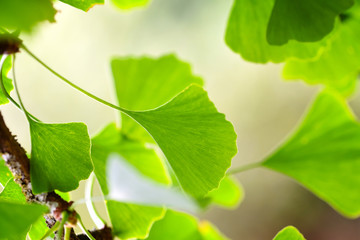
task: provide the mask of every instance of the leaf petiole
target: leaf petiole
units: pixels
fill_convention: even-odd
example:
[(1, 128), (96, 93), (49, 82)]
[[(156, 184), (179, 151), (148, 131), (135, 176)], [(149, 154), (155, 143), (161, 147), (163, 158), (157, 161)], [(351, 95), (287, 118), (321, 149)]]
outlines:
[(48, 237), (58, 229), (60, 225), (60, 222), (56, 222), (44, 235), (40, 240), (44, 240)]
[(86, 236), (91, 240), (96, 240), (86, 228), (83, 223), (79, 214), (77, 214), (77, 218), (78, 222), (77, 220), (78, 225)]
[(233, 169), (232, 169), (228, 171), (227, 175), (230, 175), (239, 173), (244, 172), (248, 170), (250, 170), (255, 168), (260, 167), (262, 166), (262, 162), (256, 162), (254, 163), (247, 164)]

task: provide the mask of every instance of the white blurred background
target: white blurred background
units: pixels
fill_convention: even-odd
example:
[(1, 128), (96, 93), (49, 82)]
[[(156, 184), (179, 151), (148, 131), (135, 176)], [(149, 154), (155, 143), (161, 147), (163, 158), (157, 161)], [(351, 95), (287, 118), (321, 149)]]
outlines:
[[(306, 108), (316, 94), (318, 88), (305, 85), (301, 82), (286, 82), (281, 79), (281, 65), (259, 65), (246, 62), (228, 48), (223, 40), (232, 0), (153, 0), (149, 7), (128, 11), (120, 11), (109, 3), (104, 6), (96, 6), (86, 13), (61, 3), (55, 3), (59, 12), (56, 17), (57, 23), (40, 25), (31, 36), (23, 36), (25, 45), (49, 65), (75, 83), (98, 96), (115, 103), (114, 93), (109, 63), (111, 57), (132, 55), (137, 56), (147, 55), (155, 57), (174, 52), (181, 59), (192, 64), (194, 72), (204, 78), (209, 95), (220, 111), (225, 113), (228, 119), (234, 124), (238, 137), (239, 152), (233, 162), (233, 167), (251, 162), (260, 161), (285, 138), (295, 128)], [(319, 200), (288, 178), (272, 172), (260, 169), (242, 173), (238, 177), (247, 192), (244, 201), (235, 211), (214, 208), (199, 217), (209, 219), (226, 235), (232, 239), (254, 240), (271, 239), (280, 228), (292, 224), (299, 228), (309, 240), (343, 240), (360, 239), (360, 222), (347, 220), (340, 216)], [(81, 121), (87, 124), (92, 136), (106, 124), (116, 119), (119, 114), (69, 87), (46, 70), (25, 53), (20, 53), (16, 65), (17, 78), (24, 103), (30, 112), (45, 122), (62, 122)], [(23, 146), (30, 150), (30, 141), (26, 119), (19, 110), (8, 104), (1, 109), (10, 128), (18, 137)], [(360, 111), (360, 99), (355, 97), (352, 101), (354, 109)], [(83, 216), (87, 219), (85, 211), (81, 209)], [(92, 223), (88, 220), (87, 224), (90, 228)]]

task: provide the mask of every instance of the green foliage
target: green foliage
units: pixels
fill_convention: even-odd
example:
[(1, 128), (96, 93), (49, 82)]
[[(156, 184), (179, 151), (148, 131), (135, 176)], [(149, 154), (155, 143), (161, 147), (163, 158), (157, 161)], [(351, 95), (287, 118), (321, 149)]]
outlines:
[[(96, 136), (92, 138), (92, 147), (91, 154), (94, 165), (94, 171), (99, 182), (104, 195), (109, 193), (107, 184), (106, 173), (106, 165), (108, 157), (111, 153), (117, 153), (134, 166), (144, 175), (160, 183), (169, 184), (169, 178), (165, 169), (160, 159), (154, 150), (146, 147), (143, 143), (125, 138), (117, 128), (115, 124), (110, 124)], [(164, 214), (164, 209), (157, 207), (142, 206), (133, 204), (122, 203), (114, 201), (107, 201), (106, 204), (115, 234), (123, 239), (134, 238), (141, 238), (146, 237), (153, 222), (161, 218)]]
[(270, 44), (275, 45), (282, 45), (287, 43), (291, 38), (301, 42), (314, 42), (318, 41), (331, 32), (334, 27), (334, 23), (337, 16), (349, 8), (354, 4), (354, 0), (319, 0), (315, 1), (311, 0), (275, 0), (275, 4), (273, 8), (267, 29), (267, 39)]
[(131, 9), (136, 7), (140, 7), (145, 5), (148, 4), (149, 0), (113, 0), (111, 1), (115, 4), (114, 5), (121, 9), (128, 10), (126, 9)]
[(278, 233), (273, 240), (305, 240), (305, 238), (303, 236), (295, 227), (291, 226), (287, 226)]
[(297, 132), (284, 144), (273, 153), (262, 165), (285, 174), (295, 179), (305, 186), (322, 199), (327, 202), (338, 211), (348, 217), (356, 217), (360, 215), (360, 206), (357, 204), (360, 200), (360, 193), (353, 190), (360, 186), (360, 176), (358, 173), (360, 170), (360, 126), (347, 106), (345, 101), (339, 96), (331, 92), (322, 92), (317, 98)]
[[(121, 107), (131, 110), (144, 110), (153, 109), (165, 103), (175, 96), (189, 85), (193, 83), (203, 85), (203, 81), (200, 77), (193, 76), (190, 65), (177, 59), (174, 55), (167, 55), (156, 59), (147, 57), (137, 58), (114, 58), (111, 62), (111, 66), (114, 79), (118, 102)], [(121, 123), (122, 133), (131, 138), (149, 142), (152, 142), (152, 138), (142, 127), (124, 113), (121, 113)]]
[(47, 207), (40, 205), (28, 205), (17, 203), (13, 203), (4, 201), (0, 201), (0, 239), (15, 239), (19, 236), (25, 234), (29, 229), (32, 223), (36, 222), (42, 215), (44, 212), (48, 211)]
[(53, 8), (51, 0), (30, 0), (32, 1), (24, 0), (14, 0), (8, 1), (2, 0), (0, 3), (0, 27), (4, 27), (9, 29), (30, 31), (34, 25), (38, 23), (46, 20), (50, 22), (54, 22), (55, 21), (54, 17), (57, 11)]
[(60, 0), (60, 1), (70, 5), (76, 8), (80, 9), (84, 11), (87, 11), (95, 5), (98, 4), (104, 4), (104, 0)]
[(322, 41), (311, 43), (303, 43), (289, 40), (289, 43), (282, 46), (276, 46), (268, 44), (266, 36), (268, 23), (269, 21), (275, 0), (235, 0), (229, 20), (226, 32), (225, 40), (227, 44), (234, 52), (238, 53), (246, 60), (258, 63), (265, 63), (270, 61), (275, 63), (282, 62), (288, 59), (292, 58), (307, 59), (315, 57), (320, 51), (322, 47), (326, 46), (326, 38)]
[(90, 140), (86, 125), (82, 123), (52, 124), (48, 124), (42, 123), (29, 119), (32, 146), (31, 157), (31, 180), (34, 194), (52, 191), (56, 189), (65, 192), (73, 190), (77, 188), (80, 180), (87, 179), (93, 169), (93, 167), (90, 156)]
[(6, 184), (4, 189), (3, 190), (0, 194), (0, 201), (7, 201), (11, 202), (12, 201), (22, 203), (26, 203), (26, 199), (24, 195), (21, 190), (21, 187), (15, 182), (13, 178), (11, 178)]
[(0, 187), (2, 184), (3, 188), (12, 177), (12, 175), (9, 169), (6, 165), (4, 160), (0, 158)]
[[(10, 94), (14, 87), (13, 86), (12, 81), (8, 76), (12, 66), (12, 63), (11, 56), (8, 56), (4, 61), (2, 71), (2, 79), (3, 85), (7, 93)], [(5, 95), (2, 89), (3, 89), (1, 86), (0, 97), (0, 105), (6, 104), (10, 102), (9, 101), (6, 94)], [(1, 58), (3, 57), (2, 55)]]
[(126, 113), (134, 119), (148, 131), (157, 143), (166, 157), (182, 187), (186, 191), (196, 197), (202, 197), (211, 190), (218, 187), (219, 183), (224, 176), (225, 172), (230, 166), (232, 157), (236, 154), (236, 135), (230, 122), (226, 121), (224, 115), (217, 112), (216, 108), (208, 98), (207, 94), (203, 89), (196, 85), (192, 85), (186, 89), (166, 104), (158, 108), (147, 111), (126, 111)]

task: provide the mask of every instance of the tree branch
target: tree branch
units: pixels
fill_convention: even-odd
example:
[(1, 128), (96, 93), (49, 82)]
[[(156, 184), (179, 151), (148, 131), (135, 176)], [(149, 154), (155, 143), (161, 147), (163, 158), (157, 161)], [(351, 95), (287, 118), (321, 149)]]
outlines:
[[(68, 210), (72, 203), (66, 201), (54, 192), (44, 193), (36, 195), (33, 194), (32, 189), (30, 175), (30, 161), (26, 154), (25, 150), (21, 146), (6, 125), (1, 112), (0, 113), (0, 152), (2, 156), (13, 175), (15, 182), (20, 185), (23, 193), (25, 195), (28, 202), (34, 202), (47, 205), (50, 209), (50, 213), (45, 216), (46, 222), (49, 228), (53, 226), (58, 221), (61, 219), (61, 213)], [(113, 240), (111, 229), (107, 227), (103, 229), (94, 231), (91, 232), (97, 240)], [(72, 240), (76, 240), (79, 239), (74, 233), (70, 236)], [(81, 234), (80, 239), (85, 239)]]

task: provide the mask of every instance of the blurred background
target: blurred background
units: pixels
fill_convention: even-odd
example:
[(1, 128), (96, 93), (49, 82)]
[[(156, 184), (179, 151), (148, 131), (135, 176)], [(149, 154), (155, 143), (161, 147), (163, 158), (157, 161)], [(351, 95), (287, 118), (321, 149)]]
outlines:
[[(289, 135), (301, 120), (303, 113), (320, 88), (307, 85), (299, 81), (286, 82), (281, 79), (282, 66), (273, 64), (261, 65), (246, 62), (225, 45), (224, 33), (233, 0), (152, 0), (148, 7), (129, 11), (120, 11), (109, 3), (104, 6), (97, 6), (86, 13), (61, 3), (55, 3), (59, 12), (56, 17), (57, 23), (40, 25), (31, 36), (22, 36), (28, 48), (54, 69), (82, 87), (100, 97), (115, 103), (114, 93), (109, 63), (112, 56), (139, 56), (146, 55), (156, 57), (173, 52), (182, 60), (191, 63), (194, 72), (206, 81), (206, 89), (220, 111), (234, 124), (238, 137), (239, 152), (233, 161), (234, 167), (253, 162), (260, 161)], [(292, 180), (279, 174), (261, 169), (256, 169), (236, 175), (245, 190), (245, 199), (235, 211), (213, 208), (198, 217), (212, 221), (225, 235), (234, 240), (269, 240), (282, 228), (288, 225), (294, 225), (303, 233), (308, 240), (345, 240), (360, 239), (360, 221), (345, 219)], [(110, 122), (118, 119), (119, 113), (92, 100), (66, 85), (47, 71), (25, 53), (20, 53), (16, 62), (17, 78), (24, 103), (30, 112), (45, 122), (62, 122), (81, 121), (87, 124), (92, 136)], [(8, 125), (26, 149), (30, 150), (30, 141), (26, 119), (19, 110), (9, 104), (1, 108)], [(355, 112), (360, 111), (360, 98), (356, 96), (350, 100)], [(80, 209), (83, 219), (87, 218), (85, 209)], [(89, 219), (86, 224), (91, 227), (93, 222)]]

